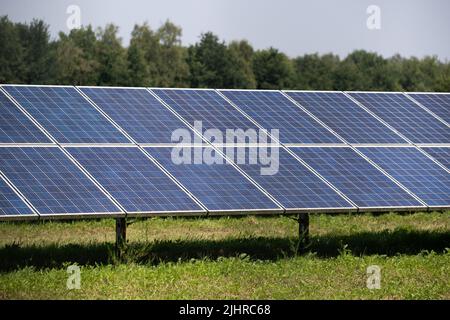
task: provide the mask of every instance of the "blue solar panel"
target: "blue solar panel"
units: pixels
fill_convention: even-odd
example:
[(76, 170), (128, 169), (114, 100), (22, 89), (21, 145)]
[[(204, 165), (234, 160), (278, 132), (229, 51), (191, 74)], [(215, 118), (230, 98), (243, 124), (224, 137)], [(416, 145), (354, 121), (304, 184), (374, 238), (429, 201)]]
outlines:
[(128, 212), (150, 212), (161, 211), (165, 212), (182, 211), (203, 211), (200, 207), (179, 187), (141, 152), (138, 148), (130, 147), (125, 148), (123, 147), (81, 147), (79, 148), (69, 148), (69, 151), (124, 208)]
[(170, 106), (191, 125), (196, 121), (202, 121), (203, 131), (210, 129), (218, 129), (225, 135), (226, 129), (240, 129), (244, 130), (251, 129), (258, 130), (258, 127), (236, 110), (214, 90), (194, 90), (172, 89), (152, 89), (162, 100)]
[(370, 110), (414, 143), (450, 143), (450, 131), (448, 127), (410, 100), (405, 95), (398, 93), (362, 93), (354, 92), (349, 94), (355, 98)]
[(430, 159), (415, 148), (411, 147), (367, 147), (363, 148), (357, 148), (386, 171), (430, 206), (450, 206), (450, 174), (436, 164)]
[(421, 148), (447, 168), (450, 169), (450, 147), (425, 147), (427, 148)]
[(355, 103), (341, 92), (302, 92), (287, 92), (288, 95), (304, 107), (350, 143), (405, 143), (405, 140), (396, 134), (386, 126)]
[[(278, 150), (274, 149), (265, 156), (265, 149), (251, 148), (241, 148), (241, 152), (245, 152), (246, 162), (238, 165), (259, 184), (280, 202), (286, 209), (313, 208), (349, 208), (354, 206), (349, 203), (336, 192), (285, 150), (280, 148)], [(256, 161), (250, 162), (251, 158), (260, 160)], [(235, 148), (236, 155), (239, 148)], [(261, 171), (264, 167), (266, 171)]]
[(346, 147), (338, 147), (334, 148), (322, 147), (303, 147), (301, 148), (289, 148), (304, 160), (320, 174), (347, 196), (360, 207), (396, 207), (413, 206), (418, 207), (423, 205), (398, 186), (376, 168), (350, 148)]
[(0, 216), (20, 215), (21, 216), (34, 215), (32, 211), (25, 203), (6, 183), (1, 177), (0, 180)]
[(32, 123), (7, 97), (4, 93), (0, 91), (0, 143), (52, 143), (39, 128)]
[(293, 103), (281, 93), (277, 91), (252, 91), (244, 90), (240, 91), (230, 90), (220, 90), (226, 97), (266, 129), (280, 129), (280, 141), (283, 143), (341, 143), (341, 141), (337, 138), (328, 130), (317, 122), (306, 113)]
[(438, 93), (440, 94), (434, 93), (418, 94), (408, 93), (408, 97), (409, 96), (413, 98), (435, 114), (444, 120), (448, 123), (450, 123), (450, 94), (446, 93)]
[(125, 143), (130, 142), (105, 118), (73, 87), (46, 87), (24, 86), (4, 86), (5, 90), (23, 107), (60, 143)]
[(187, 126), (146, 90), (142, 88), (138, 89), (114, 88), (100, 88), (93, 87), (80, 89), (87, 95), (104, 111), (139, 143), (170, 143), (172, 133), (179, 128), (187, 128)]
[(210, 210), (214, 211), (237, 210), (279, 209), (273, 202), (250, 182), (240, 173), (235, 168), (228, 164), (209, 164), (205, 161), (195, 162), (195, 152), (199, 151), (205, 155), (214, 153), (211, 148), (206, 148), (195, 150), (197, 148), (189, 148), (186, 154), (191, 157), (192, 162), (188, 161), (178, 164), (179, 159), (173, 158), (180, 154), (176, 149), (166, 148), (145, 148), (154, 157), (189, 190)]
[(62, 151), (55, 147), (5, 147), (0, 149), (0, 169), (40, 213), (45, 215), (73, 213), (100, 213), (119, 212), (118, 208), (66, 157)]

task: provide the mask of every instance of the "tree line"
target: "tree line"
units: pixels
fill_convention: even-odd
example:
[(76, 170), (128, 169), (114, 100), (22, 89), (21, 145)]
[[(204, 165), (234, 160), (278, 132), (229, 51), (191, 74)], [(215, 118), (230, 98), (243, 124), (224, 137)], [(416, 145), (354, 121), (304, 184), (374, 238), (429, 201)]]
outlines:
[(90, 26), (72, 30), (68, 34), (60, 32), (57, 39), (51, 40), (48, 24), (41, 20), (34, 20), (29, 23), (13, 23), (6, 15), (0, 18), (0, 83), (95, 85), (129, 86), (182, 87), (283, 89), (338, 90), (426, 91), (450, 91), (450, 61), (443, 62), (432, 55), (420, 59), (413, 57), (407, 58), (397, 55), (387, 58), (372, 52), (357, 49), (343, 58), (331, 53), (320, 55), (316, 53), (291, 58), (273, 47), (256, 51), (248, 41), (243, 40), (226, 43), (210, 32), (201, 35), (198, 42), (189, 46), (183, 46), (181, 42), (182, 29), (168, 20), (158, 28), (153, 30), (147, 23), (134, 25), (129, 46), (124, 46), (118, 34), (118, 27), (112, 24), (95, 30)]

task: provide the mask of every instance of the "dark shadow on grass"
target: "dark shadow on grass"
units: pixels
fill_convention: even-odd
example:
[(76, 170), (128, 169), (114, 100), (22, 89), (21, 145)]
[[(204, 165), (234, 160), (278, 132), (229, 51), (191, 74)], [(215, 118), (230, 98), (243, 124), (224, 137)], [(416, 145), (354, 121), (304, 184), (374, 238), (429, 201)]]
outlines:
[[(296, 256), (297, 238), (276, 238), (260, 237), (258, 238), (235, 238), (219, 240), (177, 240), (157, 241), (150, 243), (132, 243), (128, 245), (126, 256), (127, 261), (144, 264), (158, 264), (162, 262), (188, 261), (192, 259), (207, 259), (214, 260), (220, 257), (238, 257), (245, 253), (250, 259), (273, 260)], [(322, 258), (334, 257), (340, 254), (345, 249), (358, 256), (378, 254), (390, 256), (400, 254), (414, 255), (424, 251), (444, 252), (450, 245), (450, 232), (440, 231), (423, 231), (398, 229), (394, 231), (366, 232), (347, 235), (325, 235), (312, 237), (309, 251)], [(11, 245), (0, 248), (0, 272), (5, 272), (31, 266), (37, 269), (50, 268), (59, 268), (71, 263), (76, 263), (80, 265), (101, 265), (113, 263), (114, 246), (110, 243), (100, 243), (96, 244), (81, 244), (30, 246)]]

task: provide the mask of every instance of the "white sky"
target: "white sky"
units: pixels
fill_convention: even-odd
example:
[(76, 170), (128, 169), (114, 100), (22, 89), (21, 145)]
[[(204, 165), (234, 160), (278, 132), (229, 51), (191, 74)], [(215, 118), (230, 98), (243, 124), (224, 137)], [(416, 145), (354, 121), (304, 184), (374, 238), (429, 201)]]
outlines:
[[(53, 37), (60, 31), (68, 32), (66, 21), (69, 16), (66, 12), (68, 6), (74, 4), (81, 8), (81, 20), (83, 25), (91, 24), (95, 27), (111, 22), (119, 26), (123, 42), (127, 45), (134, 24), (146, 21), (155, 29), (168, 18), (183, 28), (182, 40), (185, 45), (196, 42), (202, 32), (211, 31), (224, 40), (247, 39), (257, 50), (271, 46), (279, 49), (292, 57), (313, 52), (325, 53), (332, 52), (343, 56), (356, 49), (363, 49), (377, 52), (385, 56), (390, 56), (396, 53), (406, 56), (436, 55), (443, 60), (450, 60), (450, 0), (316, 0), (312, 1), (288, 0), (134, 0), (119, 1), (101, 0), (0, 0), (0, 15), (7, 15), (14, 21), (28, 22), (35, 18), (40, 18), (48, 23)], [(366, 10), (369, 5), (378, 5), (381, 10), (381, 30), (369, 30), (366, 25), (367, 16)]]

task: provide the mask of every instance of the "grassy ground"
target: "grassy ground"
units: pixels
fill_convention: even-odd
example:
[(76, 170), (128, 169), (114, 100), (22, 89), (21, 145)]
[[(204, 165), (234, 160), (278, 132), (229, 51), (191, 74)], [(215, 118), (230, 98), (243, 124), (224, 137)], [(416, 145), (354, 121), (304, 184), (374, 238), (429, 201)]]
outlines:
[[(113, 261), (114, 237), (114, 220), (66, 222), (28, 223), (0, 223), (0, 299), (22, 298), (41, 299), (123, 299), (313, 299), (450, 299), (450, 212), (442, 213), (390, 214), (376, 215), (312, 215), (310, 223), (311, 243), (307, 254), (296, 255), (297, 223), (288, 217), (259, 217), (192, 219), (152, 219), (135, 222), (128, 227), (128, 247), (124, 264)], [(74, 263), (81, 267), (81, 290), (66, 289), (67, 267)], [(371, 265), (381, 266), (381, 289), (369, 290), (366, 286), (366, 268)]]

